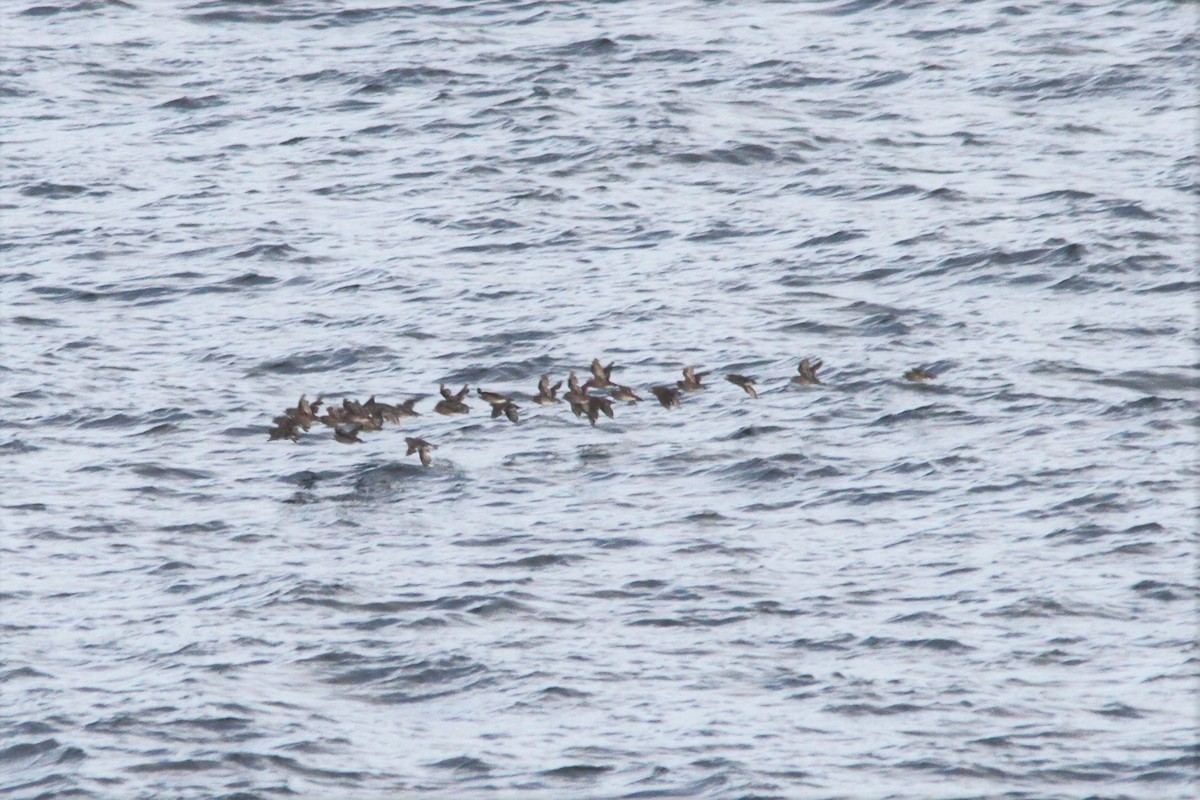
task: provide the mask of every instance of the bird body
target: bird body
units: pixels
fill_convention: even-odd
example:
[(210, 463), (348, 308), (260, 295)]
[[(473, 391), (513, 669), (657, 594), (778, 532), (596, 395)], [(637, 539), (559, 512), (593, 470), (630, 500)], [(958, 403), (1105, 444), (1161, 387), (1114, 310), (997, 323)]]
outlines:
[(651, 391), (655, 396), (663, 407), (668, 409), (680, 407), (680, 390), (676, 388), (665, 386), (652, 387)]
[(807, 358), (802, 358), (797, 368), (798, 374), (792, 377), (791, 382), (802, 385), (821, 385), (822, 381), (817, 376), (817, 371), (822, 367), (823, 363), (822, 359), (818, 359), (811, 361)]
[(905, 372), (904, 376), (908, 381), (921, 382), (931, 380), (936, 376), (921, 367), (915, 367)]
[(727, 374), (725, 377), (727, 381), (741, 388), (752, 398), (758, 398), (757, 392), (754, 386), (754, 379), (743, 375), (735, 374)]
[(421, 464), (426, 467), (430, 466), (431, 462), (431, 456), (430, 451), (437, 447), (420, 438), (406, 437), (405, 441), (407, 446), (406, 455), (418, 454)]
[(683, 369), (684, 379), (676, 382), (678, 387), (685, 391), (698, 391), (707, 388), (702, 382), (702, 379), (710, 373), (704, 373), (696, 374), (694, 366), (688, 366)]

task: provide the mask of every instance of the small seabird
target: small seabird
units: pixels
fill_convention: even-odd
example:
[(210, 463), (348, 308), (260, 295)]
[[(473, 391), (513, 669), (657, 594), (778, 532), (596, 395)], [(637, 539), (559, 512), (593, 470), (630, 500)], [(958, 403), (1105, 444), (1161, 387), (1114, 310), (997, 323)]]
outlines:
[(935, 379), (935, 375), (920, 367), (914, 367), (904, 373), (904, 377), (909, 381), (920, 382)]
[(407, 446), (407, 450), (406, 455), (411, 455), (418, 452), (422, 465), (426, 467), (430, 466), (431, 460), (430, 451), (437, 447), (419, 438), (406, 437), (405, 441)]
[(435, 411), (440, 414), (447, 415), (464, 414), (469, 412), (470, 408), (463, 400), (469, 392), (469, 387), (464, 385), (463, 389), (456, 393), (451, 392), (444, 384), (440, 384), (440, 391), (444, 399), (435, 405)]
[(820, 358), (810, 362), (809, 358), (802, 358), (797, 368), (798, 375), (792, 377), (791, 382), (803, 385), (821, 385), (822, 381), (818, 378), (816, 373), (823, 366), (823, 362)]
[(563, 397), (569, 404), (573, 413), (578, 417), (584, 416), (587, 412), (587, 406), (589, 399), (587, 385), (580, 386), (574, 374), (572, 372), (568, 384), (572, 384), (570, 389)]
[(611, 390), (609, 395), (612, 400), (625, 401), (633, 403), (639, 402), (642, 398), (636, 395), (632, 388), (624, 385), (617, 385)]
[(352, 417), (367, 417), (371, 415), (362, 403), (348, 398), (344, 398), (342, 405), (345, 412)]
[(593, 377), (588, 381), (594, 388), (601, 388), (609, 386), (611, 383), (610, 378), (615, 362), (610, 363), (606, 366), (602, 366), (599, 359), (593, 359), (590, 368)]
[(672, 387), (663, 386), (651, 387), (651, 391), (655, 396), (663, 407), (668, 409), (680, 407), (680, 390)]
[(355, 423), (345, 423), (334, 426), (334, 438), (339, 442), (347, 444), (360, 443), (364, 441), (357, 436), (358, 432), (363, 429), (362, 425)]
[(362, 404), (364, 408), (369, 415), (382, 421), (384, 420), (397, 424), (401, 417), (417, 416), (416, 412), (412, 410), (412, 404), (415, 403), (415, 398), (399, 406), (378, 402), (373, 394), (366, 403)]
[(477, 395), (486, 402), (493, 406), (501, 406), (510, 401), (510, 397), (494, 392), (486, 391), (477, 387)]
[(310, 404), (302, 393), (296, 407), (285, 409), (284, 414), (296, 422), (303, 430), (308, 431), (313, 423), (317, 422), (318, 418), (315, 412), (322, 402), (320, 398)]
[(589, 396), (587, 406), (587, 416), (591, 425), (595, 425), (600, 413), (610, 418), (614, 418), (611, 400), (605, 397), (593, 396)]
[(756, 389), (754, 387), (754, 379), (743, 375), (735, 374), (727, 374), (725, 377), (727, 381), (741, 388), (752, 398), (758, 398)]
[(511, 422), (516, 423), (518, 420), (518, 413), (519, 407), (508, 396), (493, 392), (486, 391), (477, 387), (477, 394), (492, 406), (491, 415), (494, 420), (502, 415), (506, 416)]
[(328, 406), (326, 413), (317, 420), (326, 425), (335, 426), (347, 422), (349, 416), (341, 406)]
[(275, 427), (268, 429), (269, 441), (284, 439), (290, 439), (296, 443), (299, 439), (299, 432), (297, 429), (298, 422), (291, 417), (286, 415), (282, 415), (274, 418)]
[(538, 386), (538, 394), (532, 399), (540, 405), (548, 405), (557, 404), (561, 400), (555, 395), (562, 385), (562, 380), (551, 386), (548, 375), (543, 375), (540, 380)]
[(572, 370), (569, 375), (568, 380), (568, 388), (570, 393), (581, 393), (581, 387), (575, 372)]
[(707, 388), (701, 381), (708, 373), (701, 373), (697, 375), (693, 366), (688, 366), (683, 369), (684, 380), (676, 381), (678, 387), (685, 391), (698, 391)]
[(419, 412), (415, 412), (414, 405), (421, 398), (410, 398), (402, 403), (393, 407), (398, 417), (415, 417), (420, 416)]

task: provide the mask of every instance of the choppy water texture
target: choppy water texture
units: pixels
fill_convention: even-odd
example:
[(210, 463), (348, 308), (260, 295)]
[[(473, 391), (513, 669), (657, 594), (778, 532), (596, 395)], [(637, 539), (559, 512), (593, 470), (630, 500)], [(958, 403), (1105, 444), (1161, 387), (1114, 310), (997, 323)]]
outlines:
[[(652, 3), (126, 2), (30, 2), (0, 9), (2, 340), (0, 665), (0, 796), (7, 798), (418, 797), (1171, 798), (1197, 791), (1196, 513), (1196, 3), (924, 2)], [(648, 401), (590, 427), (565, 409), (523, 405), (522, 422), (431, 415), (437, 382), (531, 393), (540, 374), (582, 369), (597, 355), (643, 393), (695, 363), (719, 380), (672, 412)], [(267, 442), (266, 426), (301, 394), (397, 400), (420, 393), (423, 416), (344, 447), (316, 428), (298, 442)], [(790, 384), (800, 356), (824, 358), (824, 388)], [(403, 453), (406, 434), (438, 444), (430, 469)], [(718, 377), (731, 370), (759, 377), (757, 402)], [(901, 379), (916, 364), (939, 375), (930, 385)]]

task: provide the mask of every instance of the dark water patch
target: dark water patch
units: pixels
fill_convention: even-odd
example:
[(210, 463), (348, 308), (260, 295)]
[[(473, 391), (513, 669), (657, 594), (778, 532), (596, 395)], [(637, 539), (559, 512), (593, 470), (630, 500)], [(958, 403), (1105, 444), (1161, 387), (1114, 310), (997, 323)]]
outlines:
[(878, 88), (891, 85), (906, 80), (910, 77), (911, 73), (899, 70), (889, 70), (874, 73), (869, 77), (854, 83), (850, 86), (855, 89), (867, 89)]
[(39, 327), (52, 328), (63, 327), (63, 323), (58, 320), (19, 315), (12, 318), (12, 323), (19, 326), (28, 327)]
[(258, 258), (269, 261), (284, 260), (291, 260), (300, 251), (286, 243), (264, 243), (254, 245), (233, 254), (233, 258), (243, 259)]
[(840, 652), (849, 651), (851, 643), (855, 642), (856, 638), (850, 634), (840, 634), (829, 638), (820, 640), (805, 638), (798, 638), (791, 641), (788, 646), (794, 649), (799, 649), (814, 652)]
[(756, 438), (763, 436), (771, 436), (777, 434), (784, 433), (787, 429), (781, 426), (767, 425), (757, 426), (751, 425), (739, 429), (731, 434), (721, 438), (721, 440), (730, 441), (735, 441)]
[(334, 371), (357, 365), (363, 362), (370, 362), (386, 357), (391, 358), (393, 354), (391, 349), (383, 346), (371, 345), (362, 347), (301, 352), (284, 358), (261, 363), (250, 371), (249, 376), (252, 377), (267, 373), (287, 375)]
[(919, 760), (901, 762), (896, 765), (897, 769), (904, 769), (922, 772), (928, 772), (948, 778), (959, 779), (975, 779), (997, 781), (1011, 781), (1014, 776), (1010, 773), (998, 768), (981, 765), (963, 765), (953, 764), (937, 759), (921, 759)]
[(1162, 218), (1160, 216), (1143, 208), (1139, 203), (1120, 203), (1107, 206), (1104, 210), (1110, 215), (1121, 219), (1144, 220), (1157, 220)]
[(779, 156), (774, 149), (765, 145), (750, 143), (743, 143), (705, 151), (698, 151), (679, 153), (670, 157), (681, 164), (715, 163), (721, 163), (739, 166), (747, 166), (768, 163), (778, 160)]
[(137, 773), (154, 773), (201, 772), (221, 768), (221, 762), (212, 760), (201, 759), (163, 760), (134, 765), (125, 768), (126, 772)]
[(565, 58), (605, 56), (620, 50), (618, 43), (607, 37), (598, 37), (593, 39), (583, 40), (558, 47), (544, 49), (545, 54), (551, 56)]
[[(21, 667), (2, 672), (0, 672), (0, 683), (6, 683), (14, 680), (48, 678), (54, 677), (47, 673), (39, 671), (31, 667)], [(3, 763), (3, 756), (0, 752), (0, 763)], [(1, 599), (15, 599), (10, 597)]]
[(59, 184), (47, 182), (24, 186), (20, 191), (21, 196), (50, 199), (71, 199), (89, 193), (89, 187), (69, 184)]
[(811, 237), (797, 246), (803, 248), (840, 244), (866, 237), (866, 232), (850, 230), (851, 231), (840, 231), (826, 235)]
[[(803, 67), (793, 62), (776, 59), (771, 59), (753, 63), (748, 67), (749, 77), (741, 82), (748, 89), (794, 89), (838, 83), (839, 79), (827, 76), (814, 75)], [(761, 77), (756, 73), (760, 71), (767, 73)]]
[(941, 404), (934, 403), (895, 413), (885, 415), (875, 420), (871, 425), (885, 427), (916, 422), (931, 421), (978, 422), (979, 418), (968, 412)]
[(431, 768), (445, 770), (475, 775), (488, 775), (496, 768), (487, 762), (471, 756), (462, 755), (441, 760), (428, 765)]
[(1196, 599), (1200, 594), (1200, 589), (1173, 583), (1165, 583), (1151, 579), (1147, 579), (1138, 582), (1130, 588), (1143, 597), (1162, 602), (1170, 602), (1183, 599)]
[(361, 781), (365, 776), (362, 772), (321, 769), (304, 765), (297, 760), (289, 757), (242, 752), (236, 752), (224, 756), (224, 760), (241, 767), (257, 770), (264, 770), (272, 768), (281, 768), (292, 774), (335, 782)]
[(946, 187), (940, 187), (940, 188), (928, 191), (920, 197), (924, 200), (934, 200), (946, 202), (962, 202), (968, 200), (969, 196), (964, 192)]
[(594, 779), (612, 771), (613, 767), (599, 765), (573, 764), (543, 771), (539, 774), (550, 778), (574, 781)]
[(955, 38), (989, 32), (990, 28), (974, 26), (953, 26), (944, 28), (918, 29), (913, 29), (902, 34), (903, 37), (910, 38), (921, 41), (934, 41), (944, 38)]
[(905, 184), (887, 190), (881, 191), (870, 190), (873, 192), (860, 198), (865, 201), (901, 198), (923, 193), (923, 191), (920, 187), (910, 184)]
[(1200, 288), (1200, 281), (1172, 281), (1147, 288), (1135, 290), (1139, 294), (1195, 294)]
[(131, 472), (143, 477), (166, 480), (198, 481), (215, 479), (214, 473), (201, 470), (195, 470), (177, 467), (164, 466), (158, 464), (149, 463), (131, 466)]
[(1093, 710), (1093, 713), (1107, 717), (1127, 719), (1140, 719), (1145, 715), (1137, 709), (1123, 703), (1114, 701), (1105, 705), (1098, 709)]
[(585, 559), (585, 556), (562, 554), (544, 554), (511, 560), (494, 562), (480, 565), (492, 569), (509, 568), (520, 569), (540, 569), (557, 566), (567, 566)]
[(35, 445), (19, 439), (13, 439), (0, 445), (0, 455), (5, 456), (11, 456), (40, 451), (43, 449)]
[(198, 110), (226, 105), (225, 99), (218, 95), (209, 95), (200, 97), (183, 96), (163, 103), (154, 108), (158, 108), (187, 111)]
[(931, 709), (908, 703), (896, 703), (883, 705), (879, 704), (859, 703), (827, 705), (821, 711), (851, 717), (892, 716), (902, 714), (911, 714), (926, 711)]
[(1085, 191), (1069, 189), (1061, 189), (1032, 195), (1022, 198), (1022, 202), (1062, 200), (1077, 202), (1093, 199), (1096, 195)]

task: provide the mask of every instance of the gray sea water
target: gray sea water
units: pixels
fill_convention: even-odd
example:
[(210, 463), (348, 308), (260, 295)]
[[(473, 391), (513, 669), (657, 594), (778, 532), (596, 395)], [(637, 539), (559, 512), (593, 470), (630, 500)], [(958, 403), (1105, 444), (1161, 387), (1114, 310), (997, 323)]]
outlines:
[[(0, 7), (0, 397), (0, 798), (1186, 798), (1198, 791), (1197, 574), (1197, 3), (1170, 2), (508, 2), (19, 0)], [(343, 446), (320, 424), (295, 442), (267, 440), (267, 427), (303, 393), (328, 400), (420, 397), (417, 416)], [(595, 424), (527, 401), (540, 375), (584, 374), (596, 356), (647, 399)], [(648, 393), (691, 363), (714, 374), (672, 411)], [(474, 388), (518, 393), (522, 421), (491, 420)], [(473, 389), (467, 417), (432, 414), (441, 382)], [(823, 358), (822, 387), (792, 384), (800, 357)], [(404, 453), (406, 435), (436, 444), (430, 468)], [(720, 378), (729, 371), (757, 377), (757, 401)], [(902, 378), (915, 365), (937, 375), (920, 385)]]

